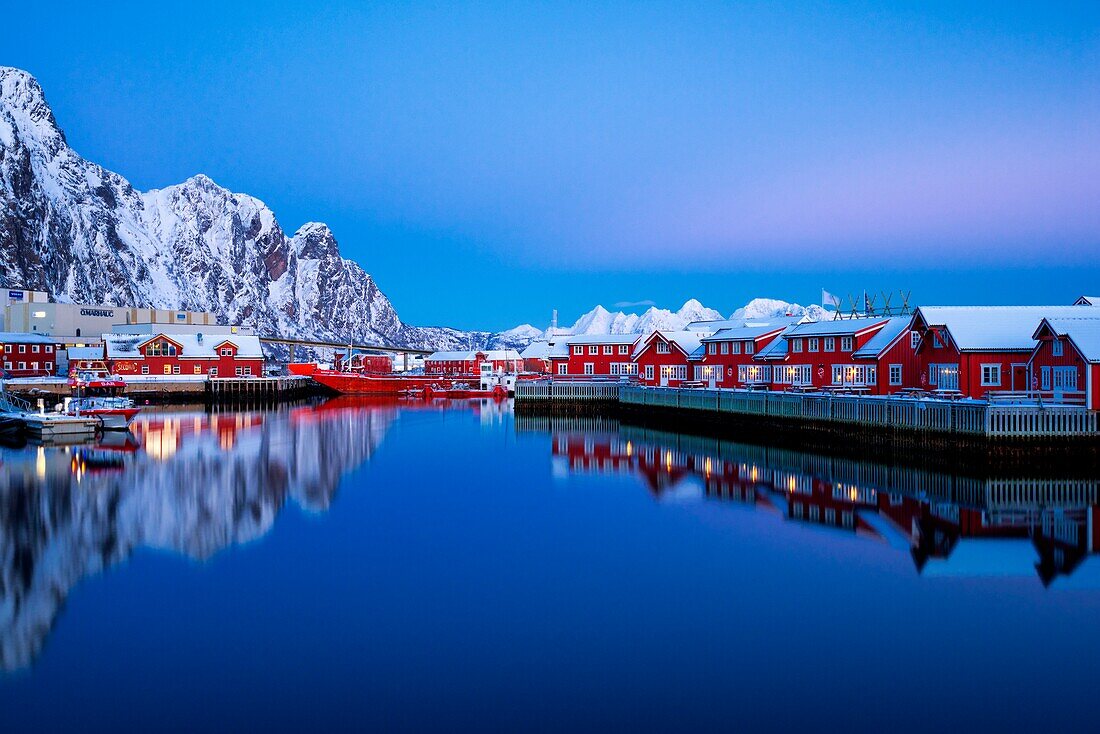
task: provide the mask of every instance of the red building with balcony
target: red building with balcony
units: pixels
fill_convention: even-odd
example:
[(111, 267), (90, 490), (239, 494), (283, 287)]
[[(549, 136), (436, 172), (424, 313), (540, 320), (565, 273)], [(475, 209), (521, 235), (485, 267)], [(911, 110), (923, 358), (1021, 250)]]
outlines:
[(604, 334), (600, 335), (579, 335), (560, 339), (550, 350), (549, 355), (553, 377), (619, 377), (636, 375), (637, 371), (633, 358), (636, 343), (640, 337), (636, 334)]
[(57, 371), (57, 348), (52, 340), (40, 334), (26, 333), (0, 332), (0, 366), (5, 374), (11, 377), (38, 377), (55, 375)]
[(701, 336), (698, 332), (678, 331), (655, 331), (637, 344), (634, 351), (633, 360), (637, 366), (640, 380), (644, 385), (676, 387), (689, 380), (689, 360), (691, 365), (702, 356)]
[(1036, 344), (1029, 362), (1032, 389), (1039, 391), (1040, 395), (1055, 402), (1083, 404), (1092, 410), (1100, 410), (1100, 314), (1090, 318), (1044, 318), (1034, 333)]
[(234, 334), (232, 335), (170, 334), (161, 333), (152, 335), (103, 334), (107, 366), (111, 371), (123, 376), (174, 376), (194, 378), (259, 377), (263, 374), (264, 359), (258, 336)]
[(521, 371), (523, 367), (523, 360), (515, 349), (499, 350), (438, 351), (425, 358), (424, 367), (425, 374), (454, 375), (478, 375), (483, 363), (491, 363), (494, 371), (513, 373)]

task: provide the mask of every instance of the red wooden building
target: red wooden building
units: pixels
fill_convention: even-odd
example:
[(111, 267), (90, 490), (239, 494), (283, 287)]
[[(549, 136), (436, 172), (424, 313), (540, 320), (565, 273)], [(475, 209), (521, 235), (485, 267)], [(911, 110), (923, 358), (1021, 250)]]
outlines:
[(0, 355), (2, 359), (0, 366), (5, 374), (11, 377), (37, 377), (54, 375), (57, 371), (57, 348), (52, 340), (40, 334), (11, 332), (0, 332)]
[(229, 335), (169, 334), (139, 335), (103, 334), (108, 369), (123, 376), (166, 376), (223, 378), (230, 377), (260, 377), (263, 373), (264, 360), (259, 340), (256, 336), (235, 334)]
[(877, 364), (872, 361), (855, 359), (853, 355), (866, 347), (870, 340), (887, 324), (888, 319), (879, 317), (830, 320), (798, 324), (783, 333), (781, 337), (787, 344), (785, 360), (775, 362), (772, 371), (772, 384), (775, 389), (785, 389), (793, 386), (812, 387), (840, 386), (865, 388), (877, 384)]
[[(889, 318), (887, 323), (859, 349), (852, 354), (853, 362), (856, 366), (864, 365), (863, 376), (871, 394), (886, 395), (895, 393), (905, 388), (920, 388), (921, 365), (915, 351), (921, 335), (911, 329), (913, 317), (907, 316)], [(850, 373), (846, 370), (841, 375), (833, 374), (833, 380), (859, 376), (855, 369)]]
[(637, 368), (633, 360), (635, 345), (639, 338), (638, 334), (604, 334), (602, 335), (581, 335), (564, 338), (559, 341), (549, 350), (552, 374), (556, 377), (618, 377), (637, 375)]
[(709, 336), (702, 338), (703, 351), (701, 356), (693, 366), (693, 380), (709, 385), (728, 388), (760, 383), (763, 371), (761, 365), (754, 358), (787, 328), (787, 323), (722, 329)]
[(424, 367), (425, 374), (454, 375), (478, 375), (483, 363), (491, 363), (494, 371), (500, 370), (511, 373), (520, 372), (523, 367), (523, 361), (518, 351), (510, 349), (498, 350), (489, 350), (452, 351), (438, 351), (425, 358)]
[(920, 385), (925, 388), (961, 392), (965, 397), (982, 398), (991, 393), (1028, 390), (1034, 385), (1028, 366), (1035, 348), (1034, 334), (1038, 325), (1044, 318), (1077, 318), (1083, 314), (1082, 306), (973, 306), (953, 307), (921, 306), (914, 315), (913, 329), (920, 334), (917, 352), (922, 371)]
[(1100, 410), (1100, 314), (1091, 318), (1044, 318), (1033, 335), (1037, 342), (1029, 361), (1032, 388), (1045, 398), (1058, 402), (1082, 404), (1093, 410)]
[(636, 345), (632, 359), (637, 364), (640, 381), (645, 385), (674, 387), (688, 381), (689, 361), (694, 367), (694, 361), (701, 357), (702, 351), (701, 335), (697, 332), (679, 331), (655, 331)]

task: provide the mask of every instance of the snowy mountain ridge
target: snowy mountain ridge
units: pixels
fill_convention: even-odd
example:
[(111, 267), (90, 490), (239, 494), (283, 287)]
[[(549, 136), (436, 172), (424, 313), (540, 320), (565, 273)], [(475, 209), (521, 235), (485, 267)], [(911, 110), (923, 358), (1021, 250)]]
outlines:
[(70, 148), (36, 79), (22, 70), (0, 66), (0, 285), (48, 291), (57, 301), (210, 311), (222, 322), (253, 325), (262, 333), (341, 341), (370, 341), (430, 348), (452, 348), (486, 344), (489, 333), (405, 325), (371, 276), (356, 263), (342, 257), (334, 233), (323, 223), (307, 223), (290, 237), (282, 230), (272, 210), (256, 197), (229, 191), (201, 173), (175, 185), (141, 193), (123, 177), (85, 159)]

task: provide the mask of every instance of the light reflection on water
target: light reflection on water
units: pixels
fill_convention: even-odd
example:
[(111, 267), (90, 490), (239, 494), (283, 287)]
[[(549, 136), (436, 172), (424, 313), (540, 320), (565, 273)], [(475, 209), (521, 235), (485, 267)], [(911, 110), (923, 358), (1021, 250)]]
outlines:
[[(1098, 478), (964, 473), (643, 428), (607, 418), (513, 415), (510, 403), (403, 403), (338, 399), (321, 405), (235, 412), (152, 410), (140, 415), (131, 435), (108, 434), (94, 446), (0, 448), (0, 669), (0, 711), (21, 713), (20, 723), (69, 730), (93, 717), (104, 730), (161, 725), (160, 705), (179, 705), (177, 728), (491, 729), (517, 730), (536, 709), (544, 729), (579, 729), (593, 712), (641, 730), (720, 727), (742, 714), (751, 728), (819, 727), (815, 711), (838, 705), (831, 724), (873, 722), (867, 730), (1026, 721), (1025, 696), (969, 719), (959, 700), (907, 725), (888, 710), (864, 710), (861, 691), (883, 685), (895, 693), (906, 681), (947, 702), (964, 682), (982, 701), (1026, 674), (1064, 665), (1057, 681), (1030, 677), (1035, 696), (1069, 694), (1072, 681), (1089, 682), (1100, 637), (1087, 622), (1100, 605)], [(793, 670), (806, 677), (805, 707), (787, 707), (789, 688), (762, 684)], [(90, 689), (77, 708), (54, 708), (51, 702), (73, 688)], [(310, 702), (267, 693), (290, 680)], [(158, 637), (162, 618), (175, 619), (177, 644)], [(1040, 722), (1076, 715), (1066, 707), (1035, 714)], [(1005, 658), (1028, 659), (1028, 673), (1004, 665)], [(147, 563), (129, 563), (145, 549), (161, 552)], [(193, 595), (173, 597), (181, 584)]]

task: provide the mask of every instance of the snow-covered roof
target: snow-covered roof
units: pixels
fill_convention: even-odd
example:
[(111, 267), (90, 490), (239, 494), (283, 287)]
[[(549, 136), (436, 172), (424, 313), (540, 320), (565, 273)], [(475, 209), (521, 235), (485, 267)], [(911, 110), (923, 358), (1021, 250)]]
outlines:
[[(1077, 348), (1085, 359), (1090, 362), (1100, 362), (1100, 312), (1096, 315), (1091, 317), (1069, 318), (1045, 318), (1043, 323), (1048, 324), (1053, 332), (1060, 337), (1068, 338)], [(1037, 329), (1035, 335), (1039, 334)]]
[(790, 338), (808, 336), (850, 336), (870, 329), (879, 327), (887, 322), (886, 317), (867, 317), (869, 318), (838, 319), (797, 324), (789, 331), (784, 334), (784, 338)]
[(1096, 306), (1100, 306), (1100, 296), (1081, 296), (1075, 303), (1074, 305)]
[(625, 334), (589, 334), (570, 336), (565, 341), (570, 345), (590, 345), (594, 344), (599, 345), (609, 344), (614, 345), (626, 344), (630, 345), (638, 341), (641, 335), (636, 333), (627, 333)]
[(0, 343), (52, 344), (54, 343), (52, 339), (41, 334), (25, 332), (0, 332)]
[(69, 347), (66, 352), (70, 360), (103, 360), (104, 351), (102, 346), (95, 347)]
[(519, 360), (521, 357), (518, 351), (511, 349), (505, 349), (501, 350), (478, 350), (456, 351), (441, 351), (435, 352), (428, 356), (425, 360), (436, 361), (475, 361), (478, 354), (483, 355), (485, 359), (490, 361), (507, 360)]
[(232, 335), (215, 334), (206, 336), (195, 334), (177, 334), (173, 333), (134, 335), (108, 333), (102, 335), (108, 359), (126, 358), (135, 359), (143, 358), (139, 347), (157, 338), (163, 337), (179, 345), (181, 357), (217, 358), (217, 347), (227, 343), (237, 347), (237, 358), (262, 359), (263, 355), (259, 338), (253, 335), (236, 334)]
[(744, 340), (755, 339), (765, 335), (775, 333), (783, 330), (787, 326), (780, 324), (765, 325), (745, 326), (726, 328), (721, 329), (710, 336), (704, 337), (701, 342)]
[(922, 306), (917, 309), (917, 319), (932, 327), (946, 327), (959, 351), (1027, 351), (1034, 347), (1033, 334), (1043, 318), (1076, 318), (1082, 315), (1081, 306)]
[(676, 346), (689, 356), (701, 347), (701, 337), (697, 332), (685, 331), (657, 331), (639, 342), (634, 351), (633, 357), (637, 358), (654, 339), (654, 335), (658, 335)]
[(863, 357), (872, 358), (880, 356), (885, 350), (895, 343), (898, 337), (909, 331), (912, 320), (912, 316), (899, 316), (890, 318), (884, 327), (874, 334), (862, 348), (853, 353), (853, 357)]
[(714, 334), (721, 330), (760, 327), (782, 328), (788, 325), (800, 322), (806, 317), (803, 316), (777, 316), (773, 317), (745, 318), (738, 318), (704, 321), (697, 321), (689, 323), (683, 328), (686, 331)]
[(550, 343), (545, 341), (537, 341), (529, 344), (520, 354), (521, 358), (526, 359), (544, 359), (549, 357), (552, 347)]
[(764, 360), (782, 360), (787, 356), (788, 350), (788, 343), (786, 337), (789, 332), (796, 327), (793, 325), (788, 327), (781, 335), (781, 338), (774, 339), (759, 351), (755, 354), (755, 359)]

